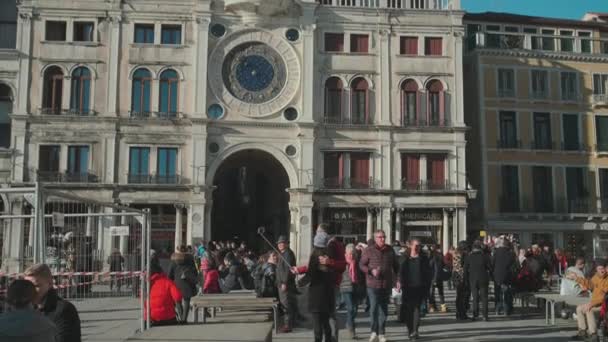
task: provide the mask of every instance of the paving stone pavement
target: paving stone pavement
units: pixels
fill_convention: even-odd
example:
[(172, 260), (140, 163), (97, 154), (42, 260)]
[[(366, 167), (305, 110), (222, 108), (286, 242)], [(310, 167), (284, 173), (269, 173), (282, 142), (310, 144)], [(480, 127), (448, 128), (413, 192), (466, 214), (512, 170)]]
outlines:
[(106, 342), (121, 342), (133, 335), (140, 325), (139, 316), (140, 305), (137, 299), (130, 297), (113, 297), (111, 298), (98, 298), (72, 301), (78, 310), (81, 321), (81, 328), (83, 341)]
[[(453, 291), (447, 291), (446, 296), (449, 312), (428, 314), (422, 321), (420, 329), (421, 337), (418, 341), (439, 341), (462, 342), (469, 341), (480, 342), (503, 341), (534, 342), (567, 342), (576, 332), (576, 321), (557, 318), (557, 326), (546, 326), (544, 315), (544, 306), (540, 309), (534, 308), (522, 314), (521, 308), (516, 307), (516, 313), (508, 318), (503, 316), (499, 317), (491, 314), (489, 322), (479, 321), (456, 321), (454, 311), (455, 295)], [(390, 342), (409, 341), (405, 324), (397, 322), (392, 304), (393, 311), (388, 320), (386, 336)], [(310, 323), (306, 322), (289, 334), (279, 334), (274, 336), (273, 341), (285, 342), (290, 341), (312, 341), (313, 339)], [(360, 308), (356, 322), (357, 332), (357, 341), (367, 341), (369, 337), (369, 316)], [(345, 330), (340, 330), (340, 341), (353, 341), (345, 337)], [(495, 309), (491, 298), (490, 304), (490, 314)], [(300, 305), (305, 308), (306, 303), (301, 300)]]
[[(572, 320), (557, 319), (557, 326), (546, 326), (544, 316), (544, 308), (539, 309), (533, 308), (522, 316), (519, 307), (511, 318), (490, 316), (490, 322), (464, 322), (456, 321), (454, 317), (454, 292), (448, 291), (445, 296), (450, 312), (429, 314), (423, 319), (420, 331), (422, 336), (421, 341), (488, 342), (497, 341), (540, 342), (566, 342), (576, 331), (576, 323)], [(122, 342), (133, 335), (139, 327), (139, 303), (136, 299), (127, 297), (101, 298), (73, 301), (79, 311), (82, 323), (83, 341), (104, 342)], [(274, 335), (273, 341), (285, 342), (312, 341), (313, 335), (309, 320), (290, 333)], [(408, 341), (405, 325), (398, 322), (393, 312), (387, 323), (387, 336), (390, 341)], [(369, 316), (361, 308), (356, 322), (358, 341), (366, 341), (369, 337)], [(306, 296), (301, 296), (299, 301), (301, 308), (306, 308)], [(340, 341), (351, 341), (346, 339), (342, 329)], [(493, 303), (490, 301), (490, 313), (493, 309)], [(204, 335), (204, 327), (201, 327), (201, 334)], [(237, 321), (239, 317), (235, 317), (230, 320)]]

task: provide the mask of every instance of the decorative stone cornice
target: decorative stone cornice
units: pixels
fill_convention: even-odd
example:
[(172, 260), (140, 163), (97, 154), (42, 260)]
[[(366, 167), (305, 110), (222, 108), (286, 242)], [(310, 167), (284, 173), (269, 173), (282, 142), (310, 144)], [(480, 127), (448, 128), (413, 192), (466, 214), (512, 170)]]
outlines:
[(475, 54), (483, 56), (517, 57), (530, 58), (557, 59), (558, 60), (580, 62), (585, 62), (608, 63), (608, 55), (599, 55), (572, 53), (563, 53), (547, 51), (523, 50), (494, 49), (482, 48), (478, 49), (468, 55)]

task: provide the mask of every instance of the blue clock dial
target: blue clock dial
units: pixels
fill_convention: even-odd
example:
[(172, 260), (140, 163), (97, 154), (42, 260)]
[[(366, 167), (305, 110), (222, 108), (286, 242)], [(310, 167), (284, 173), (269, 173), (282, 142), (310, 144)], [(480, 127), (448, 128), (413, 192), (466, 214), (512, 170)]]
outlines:
[(235, 97), (240, 100), (247, 103), (258, 104), (267, 102), (277, 97), (283, 89), (287, 80), (287, 76), (286, 67), (280, 55), (272, 48), (265, 44), (258, 42), (252, 42), (239, 45), (230, 51), (225, 58), (222, 67), (222, 77), (227, 90)]
[(270, 85), (274, 77), (274, 68), (267, 59), (259, 55), (251, 55), (243, 58), (236, 68), (236, 78), (242, 87), (250, 91), (257, 92), (265, 89)]

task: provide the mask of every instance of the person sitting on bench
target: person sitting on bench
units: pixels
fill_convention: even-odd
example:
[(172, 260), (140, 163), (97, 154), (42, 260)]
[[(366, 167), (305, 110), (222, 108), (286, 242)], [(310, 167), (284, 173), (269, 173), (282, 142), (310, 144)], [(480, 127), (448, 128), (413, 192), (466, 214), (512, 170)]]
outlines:
[(575, 340), (584, 340), (588, 338), (592, 341), (597, 340), (597, 328), (596, 315), (598, 315), (605, 296), (608, 292), (608, 273), (606, 269), (606, 261), (602, 260), (596, 263), (596, 274), (590, 279), (578, 277), (573, 273), (568, 274), (567, 278), (575, 281), (580, 284), (583, 289), (592, 291), (591, 298), (589, 303), (578, 306), (576, 310), (579, 331), (577, 335), (572, 338)]

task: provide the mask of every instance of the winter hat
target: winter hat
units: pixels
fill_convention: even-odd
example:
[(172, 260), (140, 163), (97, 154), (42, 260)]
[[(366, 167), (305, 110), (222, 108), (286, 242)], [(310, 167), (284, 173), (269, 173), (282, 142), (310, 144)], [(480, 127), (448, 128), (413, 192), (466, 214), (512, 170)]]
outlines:
[(324, 248), (328, 246), (327, 245), (329, 240), (329, 236), (324, 232), (319, 232), (315, 235), (313, 243), (314, 247)]

